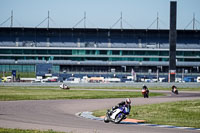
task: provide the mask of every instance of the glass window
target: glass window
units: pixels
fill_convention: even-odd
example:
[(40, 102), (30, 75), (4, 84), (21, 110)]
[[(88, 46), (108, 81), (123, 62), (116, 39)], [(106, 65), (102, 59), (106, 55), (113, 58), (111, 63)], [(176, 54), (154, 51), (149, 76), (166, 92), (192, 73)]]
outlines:
[(99, 53), (101, 55), (107, 55), (107, 51), (105, 50), (100, 50)]
[[(59, 51), (57, 50), (48, 50), (48, 54), (59, 54)], [(41, 53), (46, 54), (47, 54), (47, 51), (41, 51)]]
[(107, 55), (112, 55), (112, 50), (108, 50), (107, 53)]
[(184, 51), (184, 56), (200, 56), (200, 52), (198, 51)]
[(24, 52), (20, 49), (15, 49), (17, 50), (12, 50), (12, 53), (15, 54), (22, 54)]
[(0, 66), (0, 71), (5, 72), (5, 71), (9, 71), (9, 65), (0, 65), (1, 67)]
[(149, 61), (159, 61), (159, 58), (149, 58)]
[(11, 54), (12, 53), (11, 50), (7, 49), (0, 49), (0, 53), (3, 54)]
[(179, 56), (184, 56), (184, 52), (182, 51), (176, 51), (176, 55)]
[(72, 55), (85, 55), (85, 50), (72, 50)]
[(143, 61), (149, 61), (149, 58), (143, 58)]
[(169, 56), (169, 52), (167, 51), (159, 51), (159, 55), (162, 56)]
[(86, 50), (86, 55), (95, 55), (95, 50)]
[(135, 55), (135, 51), (128, 51), (124, 50), (126, 51), (122, 51), (122, 55)]
[(60, 66), (53, 66), (53, 72), (55, 73), (59, 73), (60, 69)]
[(85, 50), (79, 50), (78, 53), (79, 51), (79, 55), (85, 55)]
[(60, 51), (61, 55), (72, 55), (72, 50), (62, 50)]
[(145, 51), (145, 55), (159, 55), (159, 52), (157, 51)]
[(138, 55), (145, 55), (145, 51), (135, 51), (135, 54)]
[(113, 50), (112, 53), (112, 55), (120, 55), (120, 51), (116, 50)]
[(37, 52), (34, 50), (30, 50), (24, 49), (23, 52), (25, 54), (35, 54)]

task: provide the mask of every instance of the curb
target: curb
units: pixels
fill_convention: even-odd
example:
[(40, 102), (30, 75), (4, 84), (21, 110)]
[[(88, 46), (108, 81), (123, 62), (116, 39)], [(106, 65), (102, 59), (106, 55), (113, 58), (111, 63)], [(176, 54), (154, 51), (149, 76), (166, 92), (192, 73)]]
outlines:
[[(123, 121), (119, 123), (126, 124), (131, 124), (145, 126), (157, 127), (164, 128), (173, 128), (177, 129), (192, 130), (196, 130), (200, 131), (200, 128), (185, 127), (180, 127), (168, 125), (164, 125), (150, 124), (141, 123), (127, 122)], [(87, 111), (85, 112), (81, 112), (74, 114), (77, 116), (93, 120), (97, 120), (102, 121), (105, 119), (91, 115), (94, 113), (92, 112)]]

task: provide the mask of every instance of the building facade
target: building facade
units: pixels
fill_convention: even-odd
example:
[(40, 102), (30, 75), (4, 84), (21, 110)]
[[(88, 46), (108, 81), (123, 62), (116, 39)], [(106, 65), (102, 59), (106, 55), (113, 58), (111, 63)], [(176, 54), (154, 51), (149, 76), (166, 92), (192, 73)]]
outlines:
[[(2, 27), (0, 30), (0, 72), (12, 71), (13, 69), (22, 72), (36, 72), (36, 64), (52, 64), (52, 73), (67, 72), (122, 72), (131, 72), (132, 68), (136, 72), (168, 72), (169, 66), (169, 30), (165, 30), (127, 29), (76, 29), (42, 28), (10, 28)], [(186, 71), (190, 73), (198, 73), (200, 65), (200, 30), (177, 30), (176, 62), (177, 66), (177, 72)]]

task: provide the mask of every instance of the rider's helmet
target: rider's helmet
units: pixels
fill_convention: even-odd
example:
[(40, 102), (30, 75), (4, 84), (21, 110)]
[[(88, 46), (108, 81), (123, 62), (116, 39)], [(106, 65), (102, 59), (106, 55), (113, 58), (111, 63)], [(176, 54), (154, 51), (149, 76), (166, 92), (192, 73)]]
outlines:
[(147, 89), (147, 87), (144, 83), (142, 89)]
[(126, 98), (125, 102), (128, 104), (131, 104), (131, 102), (130, 98)]

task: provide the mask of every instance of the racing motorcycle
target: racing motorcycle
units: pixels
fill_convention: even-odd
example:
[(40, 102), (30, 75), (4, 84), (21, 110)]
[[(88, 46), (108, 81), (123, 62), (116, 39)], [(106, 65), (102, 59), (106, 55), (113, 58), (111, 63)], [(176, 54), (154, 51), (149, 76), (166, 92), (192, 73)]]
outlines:
[(149, 96), (149, 90), (147, 89), (142, 89), (142, 96), (143, 94), (144, 98), (148, 98)]
[(178, 89), (176, 87), (172, 87), (172, 93), (174, 93), (174, 94), (178, 95)]
[(107, 110), (106, 117), (105, 115), (104, 121), (105, 123), (112, 122), (116, 124), (120, 123), (123, 119), (126, 119), (126, 116), (129, 114), (130, 110), (125, 106), (121, 106), (123, 107), (120, 107), (112, 111), (113, 110)]
[(61, 89), (68, 90), (70, 89), (69, 86), (68, 86), (65, 84), (61, 84), (60, 87)]

